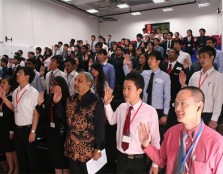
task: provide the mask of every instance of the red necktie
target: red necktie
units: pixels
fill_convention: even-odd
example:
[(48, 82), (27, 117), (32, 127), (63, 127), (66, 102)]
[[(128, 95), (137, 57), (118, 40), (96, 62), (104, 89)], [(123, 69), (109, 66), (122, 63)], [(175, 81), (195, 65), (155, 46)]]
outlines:
[(172, 64), (170, 63), (167, 71), (169, 75), (170, 75), (170, 74), (172, 70)]
[[(130, 123), (131, 111), (133, 108), (131, 105), (128, 110), (128, 111), (125, 122), (123, 130), (123, 136), (126, 135), (124, 136), (129, 136), (130, 134)], [(122, 142), (122, 145), (121, 145), (124, 151), (126, 151), (128, 149), (129, 145), (130, 144), (126, 142)]]

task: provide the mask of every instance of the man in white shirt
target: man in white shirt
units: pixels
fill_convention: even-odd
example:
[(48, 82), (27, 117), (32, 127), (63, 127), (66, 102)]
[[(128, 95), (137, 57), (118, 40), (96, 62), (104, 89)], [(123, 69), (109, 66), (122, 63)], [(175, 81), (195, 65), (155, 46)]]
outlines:
[(67, 58), (64, 63), (65, 63), (65, 69), (66, 71), (64, 75), (64, 79), (65, 79), (69, 88), (70, 95), (74, 95), (76, 92), (75, 88), (74, 90), (74, 85), (75, 79), (78, 74), (75, 70), (76, 66), (76, 64), (75, 60), (71, 58)]
[(58, 68), (61, 63), (61, 62), (63, 59), (61, 55), (56, 55), (51, 58), (50, 67), (51, 71), (49, 71), (46, 75), (45, 79), (44, 81), (43, 72), (40, 71), (40, 75), (42, 84), (43, 84), (44, 88), (47, 92), (47, 94), (50, 94), (50, 89), (49, 91), (50, 85), (50, 81), (53, 77), (60, 76), (64, 77), (64, 72), (58, 69)]
[(187, 64), (189, 64), (189, 68), (191, 66), (192, 62), (190, 54), (187, 53), (182, 51), (182, 43), (183, 45), (182, 41), (176, 40), (174, 42), (174, 47), (179, 53), (179, 57), (178, 55), (177, 61), (183, 65), (186, 61)]
[[(146, 173), (146, 167), (148, 167), (145, 162), (144, 153), (139, 140), (137, 126), (142, 122), (148, 125), (148, 129), (152, 136), (152, 143), (156, 148), (160, 148), (159, 142), (160, 140), (159, 131), (158, 116), (156, 111), (153, 107), (142, 102), (141, 98), (144, 86), (144, 80), (141, 74), (134, 72), (130, 72), (125, 78), (123, 89), (123, 95), (125, 99), (126, 103), (122, 103), (113, 113), (110, 103), (114, 97), (112, 94), (112, 89), (108, 88), (105, 89), (104, 105), (106, 114), (108, 121), (111, 125), (117, 124), (117, 128), (116, 137), (118, 153), (117, 162), (117, 169), (116, 173), (120, 174), (123, 173)], [(153, 162), (150, 172), (154, 174), (158, 174), (158, 170), (157, 165)]]
[(39, 116), (35, 108), (37, 104), (37, 100), (39, 95), (38, 91), (30, 85), (34, 77), (34, 72), (31, 68), (27, 67), (21, 67), (17, 74), (17, 81), (20, 85), (14, 91), (12, 95), (12, 103), (8, 100), (2, 88), (0, 88), (0, 96), (5, 104), (6, 104), (8, 108), (14, 111), (15, 121), (15, 129), (14, 142), (19, 164), (20, 173), (39, 173), (39, 164), (37, 156), (36, 145), (36, 130)]
[[(202, 67), (201, 71), (195, 72), (190, 79), (189, 82), (188, 86), (195, 86), (201, 89), (203, 92), (205, 96), (205, 103), (202, 115), (202, 119), (203, 119), (205, 124), (210, 125), (208, 126), (216, 130), (218, 118), (219, 119), (222, 107), (223, 93), (222, 89), (223, 83), (223, 75), (214, 69), (213, 64), (213, 63), (216, 53), (214, 48), (210, 46), (204, 46), (199, 49), (198, 54), (200, 62), (200, 63)], [(186, 80), (186, 75), (185, 75), (182, 70), (179, 77), (180, 78), (180, 82), (182, 87), (186, 86), (185, 82)]]

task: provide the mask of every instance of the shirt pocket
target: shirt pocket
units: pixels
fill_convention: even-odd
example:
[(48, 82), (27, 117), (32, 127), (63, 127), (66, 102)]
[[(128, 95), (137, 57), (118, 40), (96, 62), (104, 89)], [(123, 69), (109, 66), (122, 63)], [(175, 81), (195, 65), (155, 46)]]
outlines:
[(192, 164), (193, 173), (196, 174), (206, 174), (206, 163), (205, 163), (198, 161), (193, 161)]

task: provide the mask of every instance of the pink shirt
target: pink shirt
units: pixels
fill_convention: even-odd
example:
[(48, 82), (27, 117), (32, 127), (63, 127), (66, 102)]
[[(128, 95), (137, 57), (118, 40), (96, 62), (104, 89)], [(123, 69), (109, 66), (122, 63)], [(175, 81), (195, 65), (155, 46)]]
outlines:
[[(223, 137), (218, 133), (212, 129), (203, 124), (203, 130), (200, 137), (195, 150), (192, 156), (192, 160), (190, 155), (188, 161), (187, 159), (187, 164), (189, 164), (189, 174), (223, 174)], [(159, 151), (154, 146), (150, 145), (145, 149), (146, 154), (148, 155), (150, 159), (161, 167), (164, 167), (166, 164), (166, 174), (173, 174), (174, 170), (176, 157), (180, 146), (179, 139), (181, 131), (185, 131), (183, 124), (179, 124), (174, 126), (167, 131), (164, 136), (164, 140)], [(190, 147), (192, 143), (192, 135), (194, 130), (188, 131), (189, 135), (186, 141), (186, 146), (187, 152)], [(195, 135), (199, 131), (200, 126), (195, 127)], [(187, 173), (185, 169), (185, 173)]]
[[(140, 123), (140, 122), (144, 123), (148, 125), (149, 131), (152, 136), (152, 145), (156, 147), (158, 150), (160, 147), (160, 143), (159, 145), (160, 140), (159, 131), (158, 116), (156, 110), (151, 106), (144, 103), (140, 100), (139, 102), (134, 105), (133, 104), (133, 108), (131, 112), (131, 116), (130, 120), (132, 121), (132, 119), (134, 116), (137, 110), (138, 112), (135, 117), (133, 121), (130, 125), (130, 131), (131, 143), (129, 144), (129, 148), (125, 151), (124, 152), (121, 146), (123, 133), (123, 129), (128, 109), (130, 105), (129, 103), (123, 103), (119, 105), (119, 106), (114, 113), (113, 111), (110, 104), (109, 105), (105, 105), (105, 109), (106, 115), (108, 120), (111, 125), (117, 124), (117, 130), (116, 134), (117, 148), (120, 152), (127, 154), (143, 154), (144, 152), (141, 146), (141, 144), (138, 135), (138, 127)], [(141, 104), (142, 103), (142, 106), (140, 107)], [(138, 109), (140, 106), (139, 110)]]

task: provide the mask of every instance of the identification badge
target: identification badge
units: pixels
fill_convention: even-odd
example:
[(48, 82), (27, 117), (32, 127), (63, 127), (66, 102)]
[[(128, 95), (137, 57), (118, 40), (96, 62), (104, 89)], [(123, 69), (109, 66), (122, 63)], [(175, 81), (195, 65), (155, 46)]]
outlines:
[(131, 137), (124, 135), (123, 134), (122, 142), (129, 143), (131, 143)]
[(3, 117), (3, 113), (4, 112), (0, 111), (0, 117)]
[(179, 70), (182, 70), (182, 67), (178, 67), (175, 69)]
[(50, 125), (51, 128), (55, 128), (55, 123), (51, 122)]
[(163, 81), (162, 79), (156, 78), (155, 82), (160, 83), (164, 82)]
[(17, 114), (18, 110), (18, 107), (16, 107), (18, 106), (14, 107), (14, 112), (16, 112)]
[(191, 44), (188, 44), (188, 47), (191, 47)]

